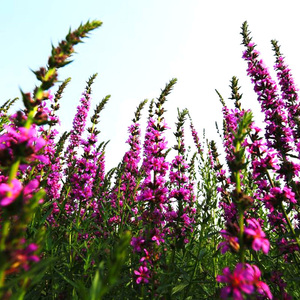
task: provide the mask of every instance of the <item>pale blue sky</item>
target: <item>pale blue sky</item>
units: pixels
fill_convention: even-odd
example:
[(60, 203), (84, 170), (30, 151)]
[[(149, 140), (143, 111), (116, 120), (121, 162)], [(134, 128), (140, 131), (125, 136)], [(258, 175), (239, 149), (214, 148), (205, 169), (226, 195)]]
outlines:
[(179, 81), (166, 104), (166, 122), (174, 129), (177, 107), (189, 109), (199, 132), (206, 128), (208, 138), (216, 138), (214, 122), (221, 119), (221, 107), (214, 89), (218, 89), (225, 99), (230, 96), (229, 81), (233, 75), (239, 76), (244, 96), (244, 106), (258, 109), (250, 81), (246, 76), (246, 65), (241, 58), (242, 52), (240, 30), (243, 21), (247, 20), (255, 42), (267, 65), (272, 68), (274, 61), (272, 54), (270, 40), (274, 38), (278, 39), (292, 70), (297, 83), (300, 79), (300, 68), (298, 31), (300, 23), (296, 1), (286, 1), (284, 6), (282, 1), (248, 1), (236, 0), (232, 1), (172, 0), (90, 0), (82, 1), (0, 0), (0, 76), (1, 102), (19, 95), (19, 87), (26, 92), (32, 91), (36, 81), (30, 69), (35, 70), (46, 64), (51, 48), (51, 42), (55, 45), (65, 36), (70, 26), (73, 30), (82, 22), (95, 19), (103, 21), (102, 27), (93, 32), (84, 44), (77, 46), (73, 63), (60, 71), (59, 76), (61, 80), (71, 76), (72, 80), (61, 101), (61, 112), (62, 129), (70, 129), (79, 99), (89, 76), (96, 72), (100, 73), (93, 87), (93, 98), (92, 109), (106, 94), (111, 94), (112, 98), (102, 113), (99, 126), (102, 140), (112, 140), (108, 147), (107, 163), (110, 168), (118, 163), (126, 149), (127, 129), (136, 107), (142, 99), (158, 97), (161, 90), (171, 78), (177, 77)]

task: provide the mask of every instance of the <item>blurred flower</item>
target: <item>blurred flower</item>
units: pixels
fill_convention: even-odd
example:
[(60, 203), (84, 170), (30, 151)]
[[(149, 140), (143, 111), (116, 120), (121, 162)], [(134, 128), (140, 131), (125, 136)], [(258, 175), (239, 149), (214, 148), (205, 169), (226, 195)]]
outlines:
[(226, 299), (229, 297), (233, 297), (234, 300), (244, 300), (243, 294), (253, 294), (255, 291), (260, 294), (270, 299), (274, 299), (267, 284), (259, 280), (261, 276), (261, 272), (256, 265), (238, 263), (232, 274), (230, 270), (227, 266), (223, 271), (223, 275), (217, 275), (217, 282), (227, 283), (228, 285), (221, 289), (221, 298)]
[(253, 275), (253, 283), (256, 288), (258, 293), (268, 297), (269, 299), (273, 299), (273, 297), (270, 291), (269, 286), (265, 283), (259, 280), (261, 276), (261, 272), (257, 266), (255, 265), (247, 265), (250, 273), (252, 269)]
[(228, 266), (222, 270), (224, 275), (217, 275), (217, 282), (227, 283), (229, 285), (221, 289), (221, 299), (225, 299), (232, 296), (234, 300), (240, 300), (244, 299), (242, 292), (243, 293), (248, 294), (252, 294), (254, 291), (254, 287), (252, 283), (253, 279), (253, 272), (249, 271), (248, 268), (244, 268), (244, 265), (240, 262), (236, 267), (232, 274)]
[(15, 250), (10, 253), (11, 259), (11, 263), (10, 268), (6, 270), (6, 274), (9, 274), (19, 272), (21, 268), (27, 271), (30, 269), (30, 263), (35, 262), (39, 262), (40, 258), (36, 255), (35, 256), (34, 252), (37, 251), (38, 247), (36, 244), (33, 243), (28, 245), (25, 249), (19, 249)]
[(23, 188), (22, 184), (19, 180), (15, 179), (14, 179), (10, 182), (12, 183), (4, 183), (0, 184), (0, 206), (7, 206), (9, 205), (16, 200), (16, 199), (20, 194)]
[(143, 283), (149, 283), (149, 279), (150, 277), (148, 268), (144, 266), (140, 266), (138, 270), (139, 271), (135, 270), (134, 269), (134, 274), (138, 276), (136, 280), (136, 283), (139, 284), (142, 282)]
[(248, 227), (245, 228), (244, 233), (246, 237), (246, 240), (250, 241), (253, 250), (258, 251), (261, 249), (266, 255), (268, 252), (270, 247), (270, 243), (268, 239), (267, 240), (266, 235), (262, 230), (259, 223), (256, 219), (247, 219)]

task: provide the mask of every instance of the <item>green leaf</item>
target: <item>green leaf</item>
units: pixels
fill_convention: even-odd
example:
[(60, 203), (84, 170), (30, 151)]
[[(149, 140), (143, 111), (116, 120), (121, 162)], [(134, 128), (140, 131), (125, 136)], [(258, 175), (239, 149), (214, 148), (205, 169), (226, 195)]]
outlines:
[(188, 287), (188, 283), (182, 283), (176, 286), (172, 289), (172, 295), (174, 295), (174, 294), (179, 292), (183, 290), (187, 285)]

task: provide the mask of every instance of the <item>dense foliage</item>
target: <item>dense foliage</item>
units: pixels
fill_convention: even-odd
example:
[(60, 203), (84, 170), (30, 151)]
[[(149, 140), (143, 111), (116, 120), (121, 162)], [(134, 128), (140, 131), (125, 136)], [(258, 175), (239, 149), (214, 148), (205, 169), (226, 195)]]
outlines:
[[(47, 65), (34, 72), (41, 84), (31, 93), (21, 93), (25, 109), (12, 114), (8, 111), (17, 99), (7, 101), (0, 108), (0, 299), (292, 299), (299, 299), (300, 242), (299, 238), (300, 224), (299, 160), (300, 142), (300, 104), (296, 88), (277, 41), (272, 41), (275, 57), (276, 83), (261, 59), (245, 22), (242, 27), (244, 51), (243, 58), (247, 63), (247, 73), (252, 82), (265, 119), (265, 128), (256, 127), (252, 112), (243, 108), (237, 78), (233, 77), (230, 84), (233, 109), (229, 107), (218, 92), (223, 108), (223, 144), (226, 163), (222, 163), (215, 142), (207, 140), (201, 143), (187, 109), (178, 110), (174, 146), (167, 145), (166, 132), (169, 128), (164, 117), (166, 99), (177, 80), (171, 79), (157, 99), (150, 102), (145, 133), (145, 138), (141, 137), (141, 114), (148, 100), (139, 103), (128, 130), (128, 149), (118, 166), (110, 170), (105, 169), (106, 141), (99, 141), (100, 133), (97, 127), (101, 112), (111, 96), (107, 96), (95, 107), (89, 127), (87, 121), (91, 104), (92, 86), (97, 74), (91, 76), (81, 97), (71, 132), (57, 132), (59, 101), (71, 78), (66, 79), (52, 95), (50, 90), (58, 81), (58, 69), (67, 65), (76, 45), (90, 32), (102, 24), (97, 20), (80, 26), (77, 30), (69, 32), (65, 39), (53, 48)], [(194, 146), (185, 147), (186, 128), (193, 138)]]

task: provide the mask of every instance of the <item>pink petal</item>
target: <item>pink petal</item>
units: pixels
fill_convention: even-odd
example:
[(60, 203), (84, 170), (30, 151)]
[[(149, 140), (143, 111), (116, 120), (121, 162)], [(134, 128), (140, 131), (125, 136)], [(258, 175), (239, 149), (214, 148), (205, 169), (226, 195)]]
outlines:
[(231, 288), (229, 287), (225, 287), (221, 289), (221, 293), (220, 295), (222, 299), (227, 299), (231, 291)]
[(262, 246), (262, 242), (261, 239), (256, 238), (256, 240), (255, 238), (252, 244), (252, 249), (256, 251), (259, 251), (260, 250)]
[(7, 206), (11, 204), (15, 199), (11, 197), (7, 197), (3, 198), (0, 202), (1, 206)]
[(244, 293), (249, 294), (253, 293), (254, 291), (254, 286), (249, 284), (242, 284), (240, 287), (240, 288)]
[(139, 284), (140, 284), (141, 280), (142, 282), (142, 277), (138, 277), (136, 280), (136, 283)]
[(11, 188), (8, 184), (4, 183), (3, 183), (1, 184), (0, 185), (0, 192), (6, 193), (7, 192), (11, 190)]
[(244, 299), (241, 292), (237, 289), (234, 289), (233, 292), (233, 299), (236, 300), (243, 300)]
[(28, 183), (24, 189), (24, 194), (27, 195), (33, 192), (39, 185), (39, 181), (35, 179), (32, 180)]
[(267, 296), (269, 299), (273, 299), (273, 297), (270, 291), (269, 286), (265, 283), (260, 281), (257, 285), (258, 289), (258, 291), (259, 293), (267, 295)]
[(269, 252), (270, 244), (268, 240), (266, 239), (265, 239), (262, 244), (262, 251), (266, 254)]

